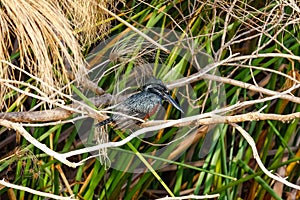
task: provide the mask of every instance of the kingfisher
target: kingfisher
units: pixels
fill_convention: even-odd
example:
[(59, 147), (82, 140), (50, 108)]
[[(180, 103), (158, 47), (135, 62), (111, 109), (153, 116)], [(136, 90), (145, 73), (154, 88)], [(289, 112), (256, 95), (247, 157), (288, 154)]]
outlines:
[(123, 128), (133, 124), (136, 124), (140, 121), (126, 116), (130, 116), (144, 120), (148, 119), (158, 111), (162, 105), (163, 101), (166, 101), (170, 103), (178, 110), (182, 113), (184, 113), (178, 104), (171, 96), (167, 88), (163, 82), (159, 79), (152, 77), (141, 89), (141, 91), (131, 96), (122, 102), (116, 105), (115, 111), (123, 115), (118, 114), (114, 114), (109, 118), (98, 123), (96, 126), (102, 126), (111, 123), (118, 125), (121, 128)]

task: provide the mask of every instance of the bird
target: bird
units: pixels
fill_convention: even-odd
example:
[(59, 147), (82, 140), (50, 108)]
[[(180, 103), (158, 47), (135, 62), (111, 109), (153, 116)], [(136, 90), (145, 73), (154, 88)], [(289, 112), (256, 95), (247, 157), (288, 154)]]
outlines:
[[(129, 116), (141, 119), (146, 120), (156, 113), (162, 105), (163, 101), (166, 101), (173, 105), (174, 107), (182, 113), (184, 113), (178, 104), (171, 96), (165, 84), (159, 79), (152, 77), (141, 89), (141, 91), (137, 93), (132, 95), (122, 102), (116, 105), (115, 110), (116, 113), (107, 119), (103, 120), (94, 126), (100, 127), (110, 123), (116, 124), (120, 128), (125, 128), (133, 124), (139, 123), (139, 120), (128, 117)], [(117, 113), (123, 114), (121, 115)]]

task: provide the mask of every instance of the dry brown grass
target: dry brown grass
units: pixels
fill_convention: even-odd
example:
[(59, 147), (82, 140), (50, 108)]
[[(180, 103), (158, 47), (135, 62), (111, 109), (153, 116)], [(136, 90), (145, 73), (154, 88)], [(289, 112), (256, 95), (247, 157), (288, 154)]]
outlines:
[[(2, 0), (0, 8), (0, 60), (11, 61), (17, 66), (28, 71), (37, 78), (33, 83), (48, 95), (53, 95), (53, 88), (59, 89), (65, 86), (69, 81), (68, 74), (73, 74), (78, 80), (85, 72), (85, 64), (82, 53), (82, 46), (87, 44), (101, 33), (107, 31), (107, 23), (103, 23), (106, 15), (99, 10), (95, 0), (81, 0), (76, 2), (69, 0), (62, 1), (46, 0)], [(1, 62), (0, 65), (0, 78), (2, 79), (0, 87), (0, 96), (1, 102), (4, 102), (5, 95), (13, 89), (4, 85), (4, 80), (24, 80), (21, 72)], [(107, 6), (110, 1), (101, 1), (101, 6)], [(16, 58), (12, 58), (12, 54), (19, 54)], [(1, 103), (1, 111), (6, 103)], [(14, 84), (18, 87), (20, 85)]]
[(106, 7), (111, 4), (112, 4), (112, 0), (101, 0), (103, 1), (91, 0), (88, 1), (84, 0), (79, 0), (75, 2), (70, 0), (66, 1), (62, 1), (61, 3), (64, 10), (68, 15), (69, 18), (71, 19), (72, 25), (75, 31), (77, 39), (79, 40), (82, 45), (88, 45), (101, 34), (106, 33), (109, 27), (109, 23), (107, 23), (107, 18), (109, 17), (106, 13), (102, 11), (99, 5)]

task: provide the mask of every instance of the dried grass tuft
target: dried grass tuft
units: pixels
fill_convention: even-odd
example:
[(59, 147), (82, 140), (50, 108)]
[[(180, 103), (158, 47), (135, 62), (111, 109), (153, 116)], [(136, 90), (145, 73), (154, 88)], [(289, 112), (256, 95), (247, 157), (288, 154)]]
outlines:
[(69, 17), (76, 34), (77, 39), (79, 40), (82, 45), (87, 45), (91, 43), (99, 36), (106, 33), (108, 31), (109, 25), (107, 22), (108, 15), (100, 9), (99, 5), (106, 7), (114, 2), (110, 0), (105, 0), (101, 1), (93, 0), (85, 1), (87, 0), (81, 0), (75, 1), (68, 0), (61, 2), (63, 8)]
[[(11, 61), (22, 69), (28, 70), (31, 74), (37, 77), (35, 84), (44, 92), (54, 98), (53, 88), (63, 88), (69, 81), (68, 75), (71, 71), (79, 81), (85, 73), (85, 62), (81, 53), (82, 47), (80, 44), (85, 44), (96, 37), (99, 31), (105, 31), (107, 26), (101, 24), (106, 16), (99, 11), (95, 0), (81, 0), (76, 2), (69, 0), (62, 1), (48, 0), (2, 0), (0, 7), (0, 60)], [(4, 80), (18, 80), (23, 78), (22, 73), (17, 71), (1, 62), (0, 65), (0, 78)], [(13, 89), (6, 87), (2, 80), (0, 87), (0, 98), (2, 103), (6, 94)], [(13, 59), (12, 55), (20, 53), (18, 59)], [(74, 29), (80, 30), (76, 36)], [(102, 0), (101, 5), (108, 3)]]

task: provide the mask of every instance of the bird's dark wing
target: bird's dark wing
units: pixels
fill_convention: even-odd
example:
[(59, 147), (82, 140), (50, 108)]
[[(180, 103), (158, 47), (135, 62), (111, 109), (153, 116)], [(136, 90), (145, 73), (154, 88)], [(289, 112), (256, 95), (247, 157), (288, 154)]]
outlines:
[[(157, 95), (145, 92), (141, 92), (131, 96), (123, 102), (122, 102), (116, 107), (115, 112), (117, 112), (128, 115), (129, 116), (144, 119), (148, 117), (150, 113), (154, 115), (153, 110), (161, 105), (161, 100)], [(112, 117), (113, 120), (119, 128), (126, 128), (137, 123), (139, 121), (129, 117), (121, 115), (115, 114)]]
[(142, 119), (151, 112), (152, 112), (155, 107), (157, 107), (157, 105), (161, 105), (161, 98), (158, 96), (154, 94), (146, 92), (140, 92), (140, 93), (130, 96), (128, 99), (123, 102), (126, 108), (130, 107), (130, 110), (127, 111), (127, 113), (131, 113), (130, 114)]

